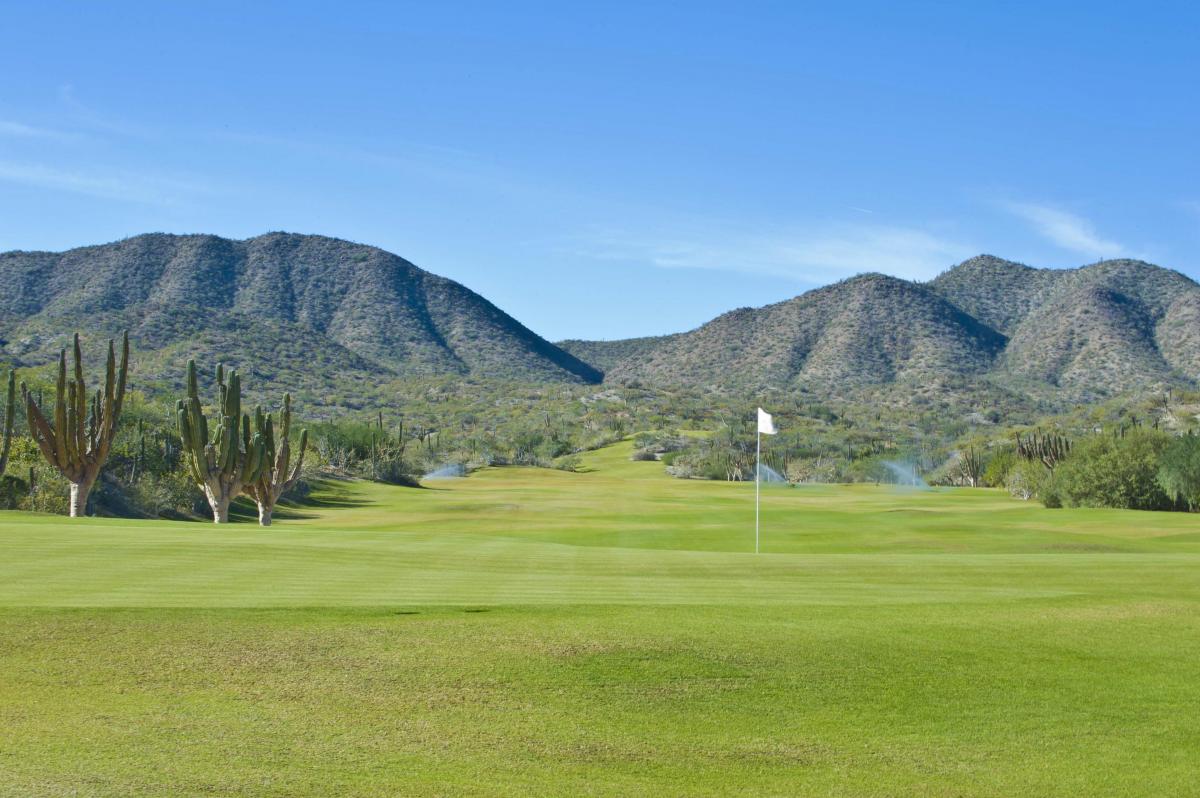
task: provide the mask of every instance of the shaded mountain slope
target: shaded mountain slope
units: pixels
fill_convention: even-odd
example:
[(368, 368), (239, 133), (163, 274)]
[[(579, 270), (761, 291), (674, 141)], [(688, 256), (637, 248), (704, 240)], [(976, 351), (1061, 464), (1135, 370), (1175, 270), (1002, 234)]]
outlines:
[(673, 338), (636, 359), (617, 363), (609, 373), (610, 378), (668, 382), (781, 387), (796, 384), (810, 384), (834, 390), (926, 377), (969, 374), (988, 368), (1004, 344), (1003, 336), (962, 312), (927, 287), (883, 275), (869, 273), (760, 309), (741, 309), (723, 315), (692, 332)]
[(589, 341), (577, 339), (570, 339), (556, 342), (559, 347), (604, 372), (608, 371), (623, 361), (634, 361), (648, 356), (654, 351), (678, 338), (679, 334), (654, 336), (615, 340), (603, 340)]
[(1037, 269), (990, 255), (982, 255), (967, 260), (935, 278), (929, 285), (936, 292), (981, 322), (1006, 335), (1011, 334), (1017, 325), (1036, 307), (1043, 302), (1064, 272), (1050, 269)]
[(1200, 382), (1200, 291), (1191, 291), (1182, 294), (1170, 305), (1155, 330), (1155, 341), (1159, 352), (1167, 363), (1188, 379)]
[[(110, 244), (54, 253), (0, 253), (0, 284), (15, 288), (0, 294), (0, 336), (8, 340), (8, 351), (20, 358), (44, 356), (61, 344), (62, 332), (77, 328), (108, 334), (127, 326), (143, 352), (195, 348), (236, 362), (252, 350), (269, 360), (270, 352), (294, 352), (298, 366), (307, 358), (355, 373), (381, 375), (460, 374), (496, 378), (597, 382), (601, 372), (541, 338), (483, 298), (455, 282), (424, 271), (397, 256), (377, 248), (320, 236), (273, 233), (239, 242), (208, 235), (145, 235)], [(258, 361), (246, 365), (269, 369)]]
[(1086, 400), (1128, 391), (1156, 388), (1166, 384), (1194, 379), (1173, 363), (1187, 364), (1196, 351), (1195, 345), (1188, 346), (1187, 309), (1181, 304), (1170, 325), (1164, 326), (1173, 305), (1200, 292), (1200, 286), (1182, 274), (1136, 260), (1112, 260), (1077, 269), (1059, 271), (1041, 302), (1016, 325), (1001, 363), (1001, 373), (1036, 380), (1073, 399)]
[(1083, 285), (1062, 293), (1033, 312), (1018, 328), (1005, 351), (1003, 365), (1008, 373), (1067, 390), (1071, 396), (1101, 395), (1161, 384), (1170, 378), (1170, 368), (1160, 356), (1154, 341), (1154, 321), (1143, 305), (1118, 292), (1096, 285)]

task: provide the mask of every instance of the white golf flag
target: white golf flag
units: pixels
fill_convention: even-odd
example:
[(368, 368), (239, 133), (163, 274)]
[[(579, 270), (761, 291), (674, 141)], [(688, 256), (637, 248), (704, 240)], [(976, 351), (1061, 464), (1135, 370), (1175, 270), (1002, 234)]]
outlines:
[(762, 434), (768, 434), (772, 435), (778, 433), (773, 424), (772, 416), (761, 408), (758, 408), (758, 432)]

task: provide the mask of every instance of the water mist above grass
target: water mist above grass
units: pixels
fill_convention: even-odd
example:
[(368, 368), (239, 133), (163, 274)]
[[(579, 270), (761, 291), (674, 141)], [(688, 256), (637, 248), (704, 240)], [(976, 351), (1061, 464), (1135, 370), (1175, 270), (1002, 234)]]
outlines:
[(910, 463), (891, 461), (884, 461), (883, 464), (893, 478), (896, 485), (919, 490), (926, 490), (930, 489), (929, 485), (918, 475), (915, 466)]
[(774, 484), (787, 484), (787, 479), (778, 472), (765, 464), (760, 464), (760, 479), (763, 484), (773, 483)]
[(466, 470), (464, 464), (455, 463), (451, 463), (442, 466), (432, 471), (425, 474), (422, 478), (424, 480), (432, 480), (458, 478), (466, 477)]

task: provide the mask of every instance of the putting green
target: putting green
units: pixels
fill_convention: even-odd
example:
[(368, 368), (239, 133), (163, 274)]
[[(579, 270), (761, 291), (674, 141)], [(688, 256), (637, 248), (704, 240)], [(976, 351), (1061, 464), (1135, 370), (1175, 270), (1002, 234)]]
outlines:
[(985, 490), (902, 491), (874, 486), (763, 488), (763, 554), (753, 555), (753, 485), (670, 480), (656, 463), (630, 462), (628, 443), (586, 455), (584, 474), (500, 468), (414, 490), (352, 482), (327, 484), (307, 506), (291, 509), (272, 527), (0, 515), (0, 795), (638, 795), (967, 795), (1194, 794), (1200, 735), (1193, 721), (1200, 706), (1200, 521), (1183, 514), (1043, 509)]

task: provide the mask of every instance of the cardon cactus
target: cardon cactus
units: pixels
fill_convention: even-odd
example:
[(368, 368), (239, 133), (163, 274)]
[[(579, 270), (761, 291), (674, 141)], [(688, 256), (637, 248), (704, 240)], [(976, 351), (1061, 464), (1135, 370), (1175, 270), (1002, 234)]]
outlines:
[(14, 429), (16, 382), (15, 370), (10, 370), (8, 377), (7, 384), (4, 416), (0, 442), (0, 477), (5, 473), (9, 457)]
[(1027, 460), (1040, 461), (1048, 470), (1053, 471), (1058, 464), (1071, 452), (1071, 442), (1064, 437), (1047, 433), (1041, 435), (1035, 429), (1026, 440), (1018, 432), (1016, 436), (1016, 446), (1018, 455)]
[(227, 523), (230, 503), (241, 493), (246, 485), (259, 481), (268, 465), (264, 440), (260, 434), (251, 435), (250, 418), (241, 412), (241, 381), (236, 371), (231, 371), (226, 384), (223, 367), (218, 366), (216, 375), (219, 392), (219, 417), (216, 428), (210, 439), (208, 422), (199, 399), (195, 362), (190, 360), (187, 365), (187, 398), (177, 402), (177, 415), (182, 446), (191, 477), (204, 492), (212, 510), (215, 523)]
[(255, 500), (258, 506), (260, 525), (271, 526), (274, 507), (281, 495), (295, 485), (302, 469), (307, 443), (307, 429), (301, 432), (296, 462), (291, 466), (290, 434), (291, 418), (291, 394), (285, 394), (283, 408), (280, 414), (280, 426), (277, 440), (271, 414), (264, 415), (261, 408), (256, 408), (255, 415), (256, 437), (263, 441), (266, 462), (258, 479), (247, 483), (244, 489), (246, 494)]
[(128, 332), (123, 337), (121, 359), (118, 367), (113, 340), (109, 341), (104, 389), (95, 391), (90, 402), (83, 375), (81, 348), (78, 334), (74, 335), (73, 350), (74, 368), (73, 379), (67, 379), (66, 350), (61, 350), (54, 408), (53, 422), (48, 421), (31, 392), (22, 383), (22, 392), (26, 407), (29, 431), (47, 461), (67, 479), (71, 486), (70, 516), (77, 517), (85, 514), (88, 495), (109, 455), (116, 433), (125, 393), (129, 352)]

